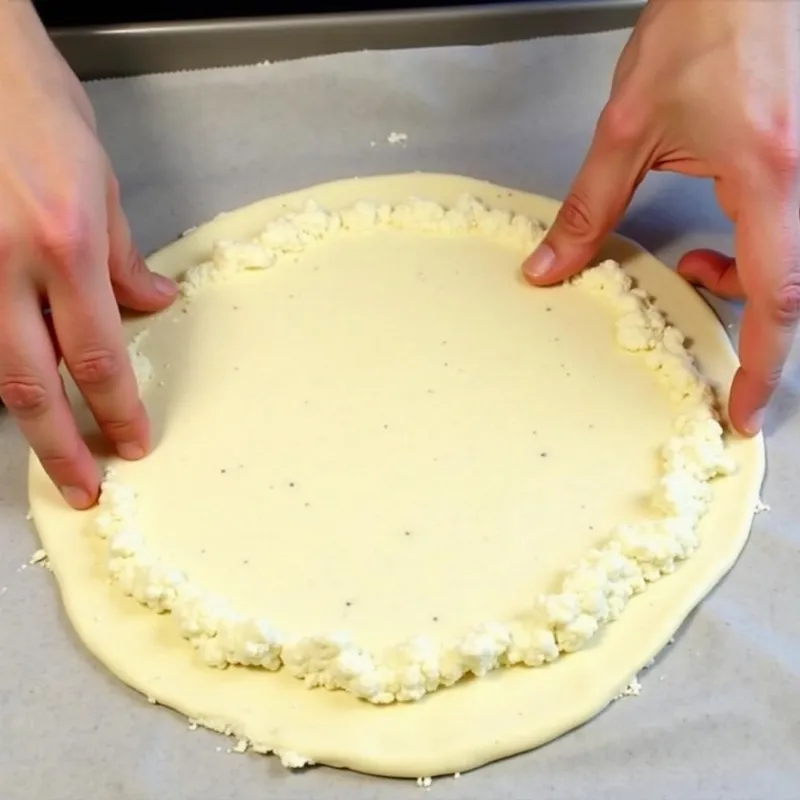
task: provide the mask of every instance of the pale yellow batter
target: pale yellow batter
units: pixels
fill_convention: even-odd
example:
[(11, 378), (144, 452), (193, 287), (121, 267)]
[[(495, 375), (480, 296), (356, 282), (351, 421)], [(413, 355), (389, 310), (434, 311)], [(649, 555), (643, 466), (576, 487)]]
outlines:
[[(302, 634), (348, 630), (363, 646), (378, 650), (417, 633), (448, 638), (478, 622), (511, 617), (540, 593), (553, 591), (562, 572), (617, 522), (645, 517), (644, 502), (659, 477), (657, 450), (668, 439), (673, 417), (668, 396), (641, 362), (615, 345), (611, 314), (597, 300), (566, 287), (536, 291), (521, 281), (517, 254), (488, 240), (376, 231), (311, 247), (288, 264), (212, 287), (156, 319), (130, 324), (131, 335), (148, 326), (141, 348), (155, 370), (144, 394), (156, 427), (158, 447), (145, 462), (114, 466), (139, 493), (142, 525), (159, 554), (245, 613), (265, 616), (281, 629)], [(369, 772), (413, 777), (459, 771), (544, 743), (599, 712), (663, 646), (688, 613), (730, 567), (745, 543), (763, 472), (763, 442), (731, 440), (739, 472), (716, 483), (714, 506), (700, 526), (702, 546), (677, 572), (647, 589), (590, 647), (547, 667), (506, 669), (435, 692), (416, 703), (377, 707), (339, 691), (308, 690), (291, 675), (237, 667), (221, 671), (204, 664), (169, 622), (108, 586), (102, 544), (84, 533), (88, 516), (66, 508), (34, 458), (31, 465), (31, 508), (74, 625), (89, 648), (128, 684), (197, 720), (230, 730), (258, 747)], [(217, 239), (246, 239), (308, 197), (333, 210), (366, 198), (395, 203), (415, 194), (451, 205), (462, 192), (548, 222), (558, 206), (553, 201), (454, 176), (408, 175), (341, 182), (262, 202), (206, 224), (149, 259), (152, 268), (175, 276), (205, 259)], [(721, 325), (695, 292), (651, 257), (618, 238), (607, 249), (687, 335), (704, 374), (725, 391), (737, 361)]]

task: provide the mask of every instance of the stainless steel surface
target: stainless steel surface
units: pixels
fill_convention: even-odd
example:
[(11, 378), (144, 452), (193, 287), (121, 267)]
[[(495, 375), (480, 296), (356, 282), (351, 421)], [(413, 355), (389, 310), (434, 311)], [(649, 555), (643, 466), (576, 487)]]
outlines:
[(421, 10), (332, 14), (247, 19), (51, 30), (52, 38), (78, 75), (85, 80), (214, 67), (233, 66), (341, 52), (504, 42), (539, 37), (615, 30), (633, 25), (645, 0), (541, 0), (537, 2), (517, 2)]

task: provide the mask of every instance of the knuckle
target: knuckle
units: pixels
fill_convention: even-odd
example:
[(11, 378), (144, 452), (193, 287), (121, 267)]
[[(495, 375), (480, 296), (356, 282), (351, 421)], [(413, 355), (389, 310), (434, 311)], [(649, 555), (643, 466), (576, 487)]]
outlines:
[(768, 170), (770, 174), (779, 178), (794, 179), (800, 171), (800, 136), (795, 125), (787, 122), (786, 115), (777, 115), (765, 125), (753, 125), (752, 135), (758, 163)]
[(589, 204), (579, 193), (573, 190), (564, 202), (559, 213), (559, 223), (563, 231), (576, 238), (590, 238), (595, 232), (597, 225)]
[(761, 381), (768, 394), (771, 394), (780, 385), (783, 375), (783, 364), (766, 371), (761, 377)]
[(604, 143), (613, 148), (627, 148), (636, 144), (640, 141), (644, 127), (640, 112), (638, 112), (636, 106), (621, 97), (610, 100), (605, 107), (598, 122), (597, 131)]
[(77, 383), (82, 386), (99, 387), (106, 385), (114, 381), (121, 373), (121, 364), (119, 359), (112, 351), (105, 349), (86, 350), (69, 363), (70, 372)]
[(64, 452), (58, 452), (40, 449), (37, 455), (43, 467), (48, 474), (52, 476), (61, 476), (69, 474), (74, 470), (77, 460), (77, 452), (70, 453)]
[(28, 419), (40, 417), (47, 412), (50, 406), (50, 400), (46, 389), (41, 380), (32, 376), (12, 375), (0, 380), (0, 396), (8, 410), (22, 418)]
[(768, 307), (771, 318), (774, 322), (783, 327), (794, 327), (800, 320), (800, 274), (777, 288), (771, 296)]
[(103, 419), (101, 424), (103, 432), (111, 441), (118, 442), (136, 441), (138, 438), (138, 432), (137, 425), (135, 420), (115, 419)]
[(38, 222), (36, 240), (46, 261), (68, 271), (80, 269), (90, 261), (92, 253), (92, 242), (91, 227), (85, 214), (78, 203), (55, 202), (51, 204), (48, 210)]
[(133, 275), (142, 275), (148, 272), (147, 267), (135, 243), (131, 241), (127, 249), (124, 262), (127, 272)]

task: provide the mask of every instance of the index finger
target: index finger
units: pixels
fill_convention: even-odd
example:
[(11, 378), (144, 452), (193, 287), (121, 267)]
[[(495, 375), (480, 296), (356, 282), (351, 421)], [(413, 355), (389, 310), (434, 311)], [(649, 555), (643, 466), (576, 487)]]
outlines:
[(637, 187), (649, 167), (645, 151), (642, 146), (644, 128), (619, 100), (610, 100), (599, 119), (591, 146), (575, 180), (554, 221), (543, 240), (523, 265), (523, 273), (530, 282), (538, 286), (549, 286), (564, 281), (585, 268), (600, 248), (603, 241), (623, 216)]
[(732, 425), (743, 434), (753, 436), (761, 430), (767, 406), (779, 384), (785, 363), (789, 355), (800, 318), (800, 222), (796, 200), (792, 197), (773, 203), (768, 202), (763, 194), (759, 193), (760, 199), (743, 208), (737, 221), (736, 246), (740, 276), (748, 298), (743, 317), (739, 343), (740, 367), (732, 384), (729, 413)]
[(98, 247), (88, 251), (83, 268), (76, 263), (56, 271), (47, 288), (55, 332), (67, 367), (90, 408), (101, 430), (122, 458), (133, 460), (143, 457), (149, 449), (149, 425), (127, 350), (120, 316), (107, 267), (107, 255), (98, 255), (104, 251)]

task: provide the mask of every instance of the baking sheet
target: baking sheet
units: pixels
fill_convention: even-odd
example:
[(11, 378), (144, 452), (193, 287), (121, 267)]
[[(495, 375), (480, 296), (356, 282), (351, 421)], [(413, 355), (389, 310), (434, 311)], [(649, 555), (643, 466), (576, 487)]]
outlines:
[(430, 7), (317, 14), (272, 15), (254, 18), (119, 25), (55, 29), (50, 34), (74, 71), (83, 79), (135, 76), (150, 73), (216, 67), (227, 67), (353, 51), (463, 45), (480, 45), (546, 36), (599, 32), (632, 26), (646, 0), (526, 0), (442, 4), (433, 0)]
[[(109, 81), (89, 85), (102, 135), (121, 179), (125, 205), (140, 246), (147, 251), (163, 246), (189, 226), (258, 198), (332, 179), (396, 171), (427, 170), (461, 173), (562, 197), (589, 141), (624, 36), (624, 32), (479, 48), (351, 54), (276, 65)], [(455, 779), (436, 779), (429, 793), (440, 798), (553, 799), (614, 797), (623, 800), (670, 798), (797, 798), (800, 781), (800, 620), (798, 503), (789, 490), (800, 471), (799, 364), (795, 358), (769, 420), (769, 475), (763, 498), (773, 509), (758, 516), (749, 546), (732, 574), (693, 616), (673, 646), (641, 678), (641, 695), (618, 701), (597, 719), (544, 748)], [(0, 415), (0, 716), (4, 733), (0, 756), (0, 796), (6, 800), (159, 800), (166, 798), (379, 798), (421, 797), (417, 785), (321, 768), (290, 774), (275, 759), (226, 752), (233, 743), (203, 730), (189, 732), (186, 721), (166, 709), (154, 709), (110, 675), (86, 653), (66, 623), (50, 573), (26, 564), (38, 543), (26, 520), (26, 448), (9, 418)], [(662, 174), (646, 180), (622, 229), (672, 264), (688, 246), (730, 246), (730, 228), (715, 207), (710, 186)], [(727, 325), (736, 322), (736, 308), (718, 306)], [(390, 132), (407, 133), (406, 144), (388, 144)]]

